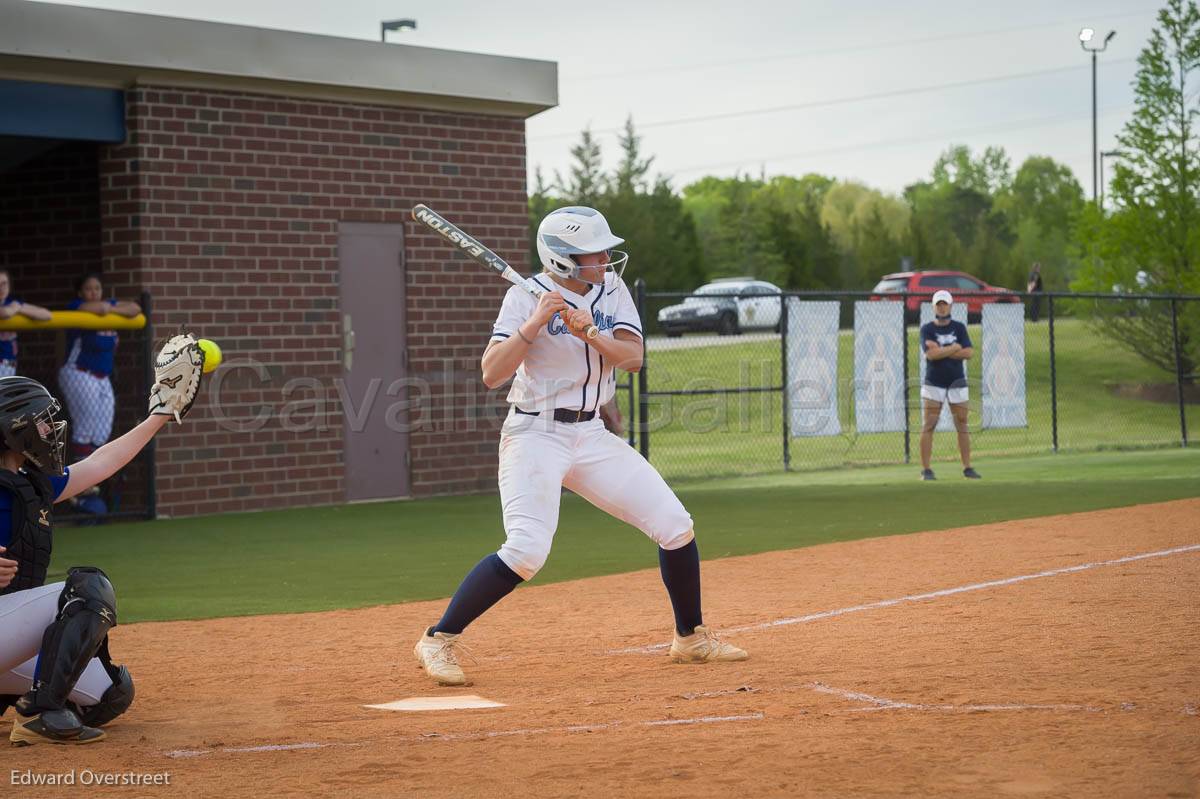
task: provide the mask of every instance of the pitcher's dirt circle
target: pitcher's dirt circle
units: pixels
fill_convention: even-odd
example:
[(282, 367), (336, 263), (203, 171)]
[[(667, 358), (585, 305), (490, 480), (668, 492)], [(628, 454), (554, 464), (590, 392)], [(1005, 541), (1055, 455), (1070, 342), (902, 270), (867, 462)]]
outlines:
[[(35, 774), (169, 772), (169, 787), (21, 787), (9, 795), (470, 797), (529, 796), (1198, 796), (1200, 785), (1200, 499), (870, 540), (705, 562), (706, 618), (753, 654), (747, 663), (697, 667), (672, 665), (659, 647), (669, 637), (670, 607), (656, 571), (520, 589), (465, 636), (480, 662), (467, 668), (475, 683), (466, 689), (435, 689), (413, 663), (410, 645), (442, 609), (443, 601), (325, 613), (120, 626), (112, 646), (137, 679), (138, 701), (99, 746), (7, 749), (0, 785), (29, 770)], [(411, 714), (362, 707), (409, 697), (473, 693), (507, 707)]]

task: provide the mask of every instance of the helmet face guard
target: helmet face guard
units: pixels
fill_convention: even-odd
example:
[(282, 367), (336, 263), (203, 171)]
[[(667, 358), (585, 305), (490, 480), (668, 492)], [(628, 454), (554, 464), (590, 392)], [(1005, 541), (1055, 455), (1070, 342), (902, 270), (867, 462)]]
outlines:
[(40, 383), (25, 377), (0, 378), (0, 438), (7, 449), (23, 456), (30, 467), (50, 476), (62, 475), (65, 468), (67, 422), (59, 417), (62, 412), (61, 404)]
[[(576, 257), (571, 255), (571, 260), (575, 264), (576, 270), (575, 278), (591, 285), (598, 285), (611, 286), (621, 279), (629, 258), (628, 252), (616, 250), (607, 250), (608, 261), (602, 264), (597, 264), (593, 267), (579, 265)], [(597, 267), (604, 267), (604, 272), (599, 281), (588, 280), (582, 275), (582, 270)]]
[(12, 437), (21, 447), (10, 447), (21, 453), (29, 464), (44, 474), (55, 476), (63, 474), (65, 467), (65, 445), (67, 422), (56, 417), (62, 410), (57, 400), (52, 400), (44, 409), (27, 420), (15, 419), (10, 422), (6, 440)]

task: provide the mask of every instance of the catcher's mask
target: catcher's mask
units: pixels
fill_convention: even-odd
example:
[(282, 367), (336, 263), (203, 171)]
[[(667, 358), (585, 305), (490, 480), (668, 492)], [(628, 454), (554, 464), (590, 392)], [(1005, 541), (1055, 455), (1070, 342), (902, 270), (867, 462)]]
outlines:
[(49, 476), (63, 475), (65, 465), (65, 444), (67, 421), (58, 418), (62, 411), (61, 406), (42, 384), (27, 377), (14, 376), (0, 378), (0, 438), (6, 448), (24, 455), (29, 466)]

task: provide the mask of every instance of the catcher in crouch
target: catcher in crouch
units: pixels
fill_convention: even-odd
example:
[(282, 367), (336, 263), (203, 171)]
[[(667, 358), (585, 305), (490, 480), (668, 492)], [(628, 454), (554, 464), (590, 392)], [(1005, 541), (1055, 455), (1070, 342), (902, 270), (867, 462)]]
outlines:
[(100, 727), (122, 714), (132, 703), (135, 688), (127, 668), (112, 664), (108, 648), (108, 632), (117, 622), (115, 589), (103, 571), (94, 567), (70, 567), (65, 582), (44, 585), (51, 554), (51, 507), (107, 479), (133, 459), (170, 419), (181, 421), (190, 409), (200, 386), (205, 355), (192, 335), (178, 335), (169, 340), (157, 357), (147, 419), (69, 467), (64, 466), (66, 427), (59, 402), (37, 381), (20, 376), (0, 377), (0, 715), (12, 705), (16, 713), (10, 739), (16, 746), (41, 743), (88, 744), (106, 737)]

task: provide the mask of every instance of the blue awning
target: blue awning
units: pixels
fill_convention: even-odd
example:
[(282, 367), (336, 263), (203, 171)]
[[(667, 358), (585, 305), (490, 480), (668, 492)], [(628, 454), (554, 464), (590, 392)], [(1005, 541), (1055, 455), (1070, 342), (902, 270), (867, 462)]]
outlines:
[(29, 137), (119, 143), (126, 138), (124, 91), (119, 90), (35, 82), (0, 80), (0, 136)]

